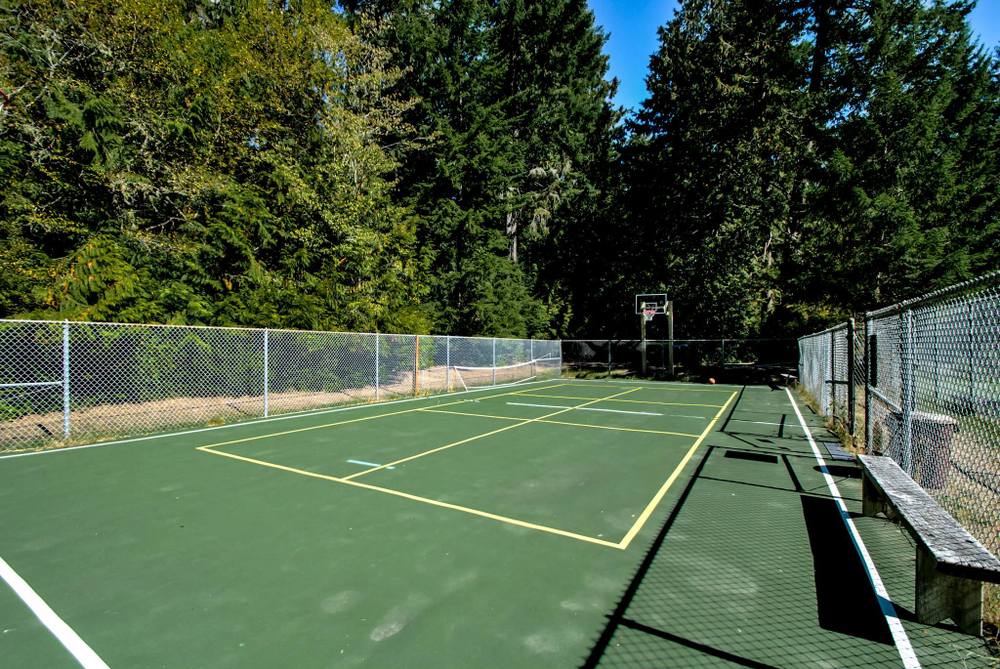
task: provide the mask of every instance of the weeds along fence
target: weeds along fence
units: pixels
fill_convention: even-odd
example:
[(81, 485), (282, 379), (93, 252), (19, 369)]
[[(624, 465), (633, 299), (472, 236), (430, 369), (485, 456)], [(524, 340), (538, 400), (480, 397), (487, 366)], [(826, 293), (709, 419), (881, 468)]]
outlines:
[[(799, 340), (800, 379), (804, 390), (843, 433), (865, 452), (890, 456), (993, 553), (1000, 553), (1000, 271), (902, 303), (866, 313), (862, 324), (849, 322)], [(994, 616), (1000, 614), (1000, 588), (992, 587), (989, 595)]]
[(448, 392), (560, 375), (560, 341), (492, 338), (77, 322), (0, 320), (0, 451), (50, 447), (105, 438), (143, 434), (201, 425), (211, 425), (310, 409)]
[[(794, 370), (796, 363), (795, 339), (676, 339), (672, 340), (649, 340), (645, 342), (646, 374), (653, 377), (698, 380), (712, 377), (721, 382), (760, 382), (771, 376)], [(613, 339), (591, 339), (587, 340), (562, 340), (563, 367), (565, 372), (583, 375), (642, 375), (643, 342), (639, 340)]]
[(864, 380), (864, 329), (856, 327), (856, 322), (852, 319), (827, 330), (798, 339), (799, 365), (799, 382), (823, 413), (833, 421), (842, 434), (856, 435), (859, 416), (863, 417)]

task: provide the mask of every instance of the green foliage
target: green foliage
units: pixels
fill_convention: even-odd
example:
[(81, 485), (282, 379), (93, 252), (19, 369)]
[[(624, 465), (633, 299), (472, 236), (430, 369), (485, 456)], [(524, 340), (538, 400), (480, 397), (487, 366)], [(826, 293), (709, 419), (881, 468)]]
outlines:
[(631, 307), (633, 293), (665, 289), (675, 301), (679, 336), (783, 335), (826, 325), (863, 308), (911, 296), (995, 268), (1000, 257), (1000, 67), (968, 33), (969, 2), (938, 0), (689, 0), (660, 31), (660, 47), (650, 60), (648, 101), (625, 125), (611, 105), (603, 36), (584, 0), (344, 0), (334, 7), (316, 0), (275, 3), (264, 0), (0, 0), (0, 264), (0, 315), (492, 335), (636, 336), (638, 328)]
[(650, 61), (650, 96), (632, 126), (633, 138), (624, 150), (621, 195), (629, 232), (636, 237), (636, 271), (613, 270), (605, 281), (668, 286), (678, 304), (680, 333), (733, 336), (761, 333), (787, 334), (818, 327), (857, 311), (946, 285), (996, 267), (999, 181), (997, 64), (972, 42), (966, 20), (970, 3), (920, 0), (776, 2), (687, 2), (661, 31), (661, 47)]
[(430, 320), (416, 309), (427, 290), (416, 248), (415, 223), (392, 199), (390, 174), (397, 165), (379, 145), (388, 135), (408, 132), (400, 116), (408, 104), (388, 92), (399, 76), (385, 51), (359, 41), (339, 16), (321, 2), (169, 2), (88, 0), (70, 5), (53, 2), (7, 2), (4, 13), (0, 86), (8, 97), (0, 121), (0, 160), (5, 172), (0, 212), (5, 260), (12, 269), (1, 287), (3, 313), (77, 318), (364, 329), (428, 329)]
[(565, 296), (549, 290), (566, 272), (558, 247), (565, 234), (594, 209), (609, 158), (609, 140), (614, 119), (607, 100), (611, 87), (603, 78), (608, 64), (601, 50), (604, 40), (583, 0), (505, 1), (459, 0), (431, 3), (414, 1), (398, 3), (372, 1), (348, 3), (352, 15), (383, 18), (391, 28), (372, 37), (393, 50), (406, 70), (399, 87), (404, 97), (420, 100), (406, 117), (422, 140), (402, 150), (398, 194), (419, 215), (418, 235), (428, 259), (432, 282), (431, 299), (439, 331), (521, 336), (551, 332), (555, 315), (566, 311)]

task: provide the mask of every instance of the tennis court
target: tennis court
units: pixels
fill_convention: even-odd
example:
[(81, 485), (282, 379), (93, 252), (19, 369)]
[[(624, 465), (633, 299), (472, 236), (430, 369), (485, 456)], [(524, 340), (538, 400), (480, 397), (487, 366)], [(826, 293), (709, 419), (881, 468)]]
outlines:
[[(849, 472), (826, 467), (810, 433), (821, 421), (802, 416), (790, 393), (764, 388), (553, 379), (471, 392), (308, 413), (0, 460), (0, 551), (10, 588), (0, 588), (0, 635), (5, 666), (219, 667), (436, 666), (920, 666), (961, 658), (968, 666), (991, 666), (979, 639), (901, 619), (888, 620), (857, 557), (840, 555), (852, 543), (834, 503), (834, 478), (849, 506), (857, 506), (859, 483)], [(891, 566), (881, 576), (894, 595), (905, 592), (912, 569), (905, 537), (877, 519), (856, 521), (877, 563)]]

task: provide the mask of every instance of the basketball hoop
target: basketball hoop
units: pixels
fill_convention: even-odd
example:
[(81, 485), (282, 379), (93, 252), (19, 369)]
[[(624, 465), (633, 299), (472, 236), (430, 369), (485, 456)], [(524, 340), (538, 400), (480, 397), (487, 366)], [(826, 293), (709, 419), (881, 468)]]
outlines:
[(658, 312), (655, 308), (651, 309), (643, 309), (642, 314), (646, 322), (652, 321), (655, 316)]

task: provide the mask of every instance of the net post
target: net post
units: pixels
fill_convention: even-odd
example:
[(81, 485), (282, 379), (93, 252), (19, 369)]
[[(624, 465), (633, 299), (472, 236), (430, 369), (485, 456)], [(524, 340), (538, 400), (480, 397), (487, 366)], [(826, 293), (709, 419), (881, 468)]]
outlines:
[(269, 417), (269, 331), (266, 327), (263, 331), (263, 417)]
[(446, 392), (451, 392), (450, 374), (450, 370), (451, 366), (450, 361), (450, 347), (451, 337), (452, 336), (448, 335), (445, 337), (446, 341)]
[(496, 385), (496, 337), (492, 337), (492, 385)]
[(377, 333), (375, 335), (375, 372), (374, 376), (375, 392), (375, 398), (377, 402), (379, 400), (380, 392), (379, 384), (380, 382), (379, 376), (380, 366), (380, 345), (381, 335)]
[(70, 386), (70, 326), (68, 320), (64, 320), (62, 336), (63, 387), (63, 436), (64, 440), (69, 440), (71, 432), (71, 418), (70, 413), (71, 409)]

